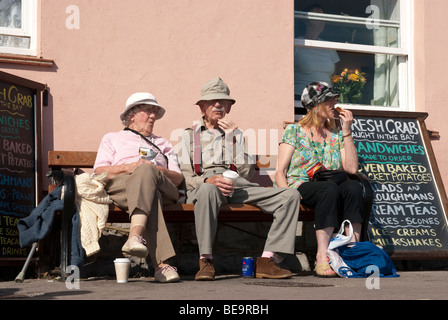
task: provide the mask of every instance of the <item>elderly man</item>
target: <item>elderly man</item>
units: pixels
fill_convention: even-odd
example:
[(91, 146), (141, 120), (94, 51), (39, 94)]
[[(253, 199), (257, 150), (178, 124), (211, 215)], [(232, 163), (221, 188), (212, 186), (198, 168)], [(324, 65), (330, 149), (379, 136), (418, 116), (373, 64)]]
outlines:
[[(94, 172), (98, 174), (106, 174), (106, 181), (105, 189), (115, 204), (129, 213), (131, 222), (129, 237), (122, 249), (123, 254), (144, 258), (149, 254), (155, 269), (155, 280), (161, 282), (171, 282), (178, 281), (179, 277), (175, 269), (164, 262), (175, 255), (171, 240), (166, 228), (162, 210), (163, 203), (172, 203), (178, 201), (179, 193), (177, 187), (183, 179), (176, 156), (170, 143), (165, 139), (153, 134), (154, 123), (164, 115), (165, 109), (159, 105), (156, 99), (152, 94), (139, 92), (132, 95), (127, 100), (125, 109), (120, 116), (122, 123), (126, 126), (124, 130), (105, 134), (101, 141), (94, 166)], [(146, 239), (149, 243), (149, 251), (146, 245)]]
[[(299, 211), (299, 192), (291, 188), (265, 188), (249, 181), (253, 175), (254, 169), (247, 151), (247, 147), (242, 133), (233, 122), (225, 118), (235, 101), (230, 95), (229, 87), (218, 77), (205, 83), (202, 88), (201, 97), (196, 103), (200, 108), (202, 115), (202, 121), (183, 132), (178, 154), (182, 172), (184, 176), (187, 189), (187, 203), (194, 203), (195, 223), (200, 255), (199, 264), (199, 270), (195, 276), (195, 280), (214, 280), (215, 275), (212, 246), (216, 234), (218, 213), (222, 203), (248, 203), (256, 205), (263, 211), (274, 215), (274, 221), (270, 229), (262, 257), (257, 258), (256, 267), (256, 278), (288, 278), (292, 276), (291, 271), (280, 268), (276, 263), (276, 252), (293, 253), (295, 240), (296, 227)], [(239, 176), (234, 184), (221, 174), (228, 170), (235, 170)]]

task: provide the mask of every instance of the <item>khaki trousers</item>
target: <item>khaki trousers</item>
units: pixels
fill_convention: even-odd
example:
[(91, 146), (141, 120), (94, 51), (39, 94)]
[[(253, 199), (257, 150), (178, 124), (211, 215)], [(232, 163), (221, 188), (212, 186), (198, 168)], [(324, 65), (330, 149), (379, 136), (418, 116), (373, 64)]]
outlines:
[(295, 252), (295, 243), (296, 229), (300, 207), (300, 197), (298, 191), (292, 188), (265, 188), (253, 183), (249, 182), (243, 178), (238, 178), (237, 186), (232, 197), (224, 197), (220, 191), (214, 184), (204, 183), (197, 188), (187, 192), (187, 203), (194, 203), (195, 224), (200, 254), (212, 254), (212, 247), (217, 228), (217, 219), (220, 207), (222, 203), (239, 203), (252, 204), (257, 206), (265, 213), (269, 213), (274, 215), (274, 219), (268, 234), (264, 249), (265, 251), (280, 252), (291, 254)]
[(154, 166), (149, 164), (142, 164), (131, 174), (121, 174), (109, 180), (105, 187), (106, 191), (118, 207), (132, 215), (135, 209), (139, 209), (147, 214), (148, 218), (144, 233), (142, 235), (147, 242), (150, 258), (154, 266), (174, 256), (175, 252), (168, 232), (166, 226), (162, 210), (163, 204), (174, 203), (178, 200), (179, 195), (177, 187)]

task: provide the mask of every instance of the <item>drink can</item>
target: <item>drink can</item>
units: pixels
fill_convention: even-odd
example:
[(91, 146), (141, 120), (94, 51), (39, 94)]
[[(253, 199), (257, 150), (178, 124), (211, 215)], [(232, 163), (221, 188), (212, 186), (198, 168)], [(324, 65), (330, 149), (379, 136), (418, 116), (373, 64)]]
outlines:
[(254, 259), (251, 257), (244, 257), (242, 260), (242, 276), (245, 277), (254, 277)]

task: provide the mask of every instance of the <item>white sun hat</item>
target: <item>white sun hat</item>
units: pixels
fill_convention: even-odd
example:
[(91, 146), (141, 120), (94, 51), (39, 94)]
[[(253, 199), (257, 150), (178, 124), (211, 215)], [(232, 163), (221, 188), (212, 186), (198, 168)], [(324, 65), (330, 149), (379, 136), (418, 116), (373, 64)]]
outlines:
[(152, 105), (158, 107), (159, 111), (157, 115), (156, 120), (162, 118), (165, 113), (165, 109), (160, 105), (159, 105), (155, 96), (150, 93), (142, 92), (138, 92), (133, 94), (127, 99), (126, 104), (125, 110), (121, 113), (120, 118), (123, 121), (126, 114), (129, 110), (135, 106), (143, 104)]

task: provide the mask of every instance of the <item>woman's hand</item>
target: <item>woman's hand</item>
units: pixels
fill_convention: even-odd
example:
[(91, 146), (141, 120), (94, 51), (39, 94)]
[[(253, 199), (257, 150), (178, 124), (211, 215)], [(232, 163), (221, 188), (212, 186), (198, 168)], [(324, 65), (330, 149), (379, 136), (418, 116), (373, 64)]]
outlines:
[(287, 173), (288, 168), (289, 168), (293, 153), (294, 153), (295, 149), (293, 146), (286, 143), (280, 143), (278, 150), (278, 155), (277, 166), (275, 174), (275, 180), (278, 187), (289, 187), (286, 179)]
[(343, 168), (346, 171), (351, 174), (355, 174), (357, 172), (359, 164), (358, 156), (357, 152), (351, 132), (351, 127), (354, 120), (352, 112), (349, 110), (344, 109), (340, 111), (340, 117), (343, 121), (342, 126), (342, 134), (344, 141), (344, 147), (341, 151), (341, 157)]
[(351, 127), (354, 120), (353, 115), (351, 111), (346, 109), (342, 109), (339, 114), (339, 115), (342, 120), (342, 129), (343, 135), (346, 135), (351, 133)]
[(148, 160), (140, 159), (138, 161), (128, 164), (109, 166), (100, 167), (96, 168), (95, 173), (99, 174), (104, 173), (106, 173), (108, 178), (112, 178), (122, 173), (131, 174), (135, 171), (137, 167), (144, 163), (147, 163), (154, 164)]
[(154, 163), (150, 161), (143, 159), (139, 159), (139, 160), (133, 163), (128, 164), (124, 165), (126, 166), (126, 172), (130, 174), (134, 172), (137, 168), (138, 167), (143, 164), (147, 163), (148, 164), (154, 165)]

